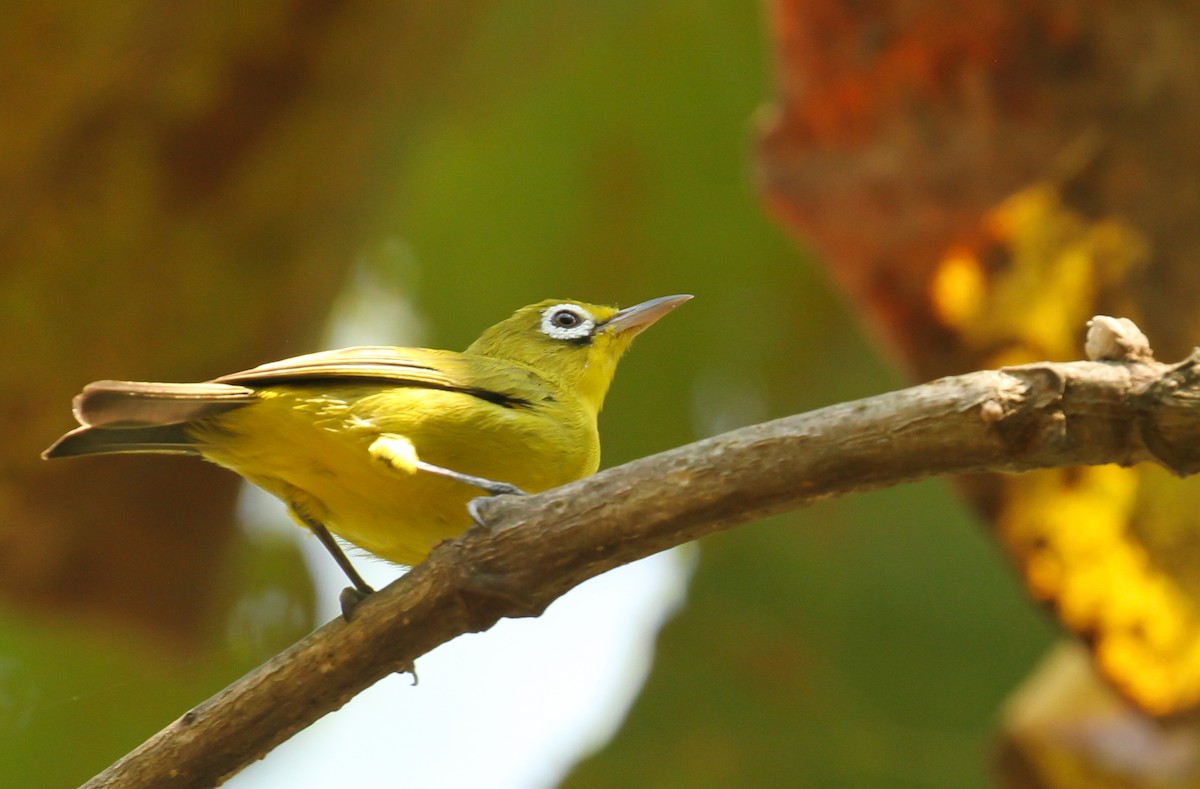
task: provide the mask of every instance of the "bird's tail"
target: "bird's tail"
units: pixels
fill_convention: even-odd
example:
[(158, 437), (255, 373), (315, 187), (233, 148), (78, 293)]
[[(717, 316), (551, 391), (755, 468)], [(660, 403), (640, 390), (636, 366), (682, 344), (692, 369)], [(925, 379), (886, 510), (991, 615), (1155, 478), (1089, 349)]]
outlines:
[(64, 435), (43, 453), (44, 458), (51, 458), (114, 453), (161, 453), (198, 454), (186, 428), (188, 423), (216, 415), (248, 404), (256, 399), (254, 390), (245, 387), (213, 383), (179, 384), (115, 381), (100, 381), (87, 385), (73, 401), (73, 412), (80, 426)]

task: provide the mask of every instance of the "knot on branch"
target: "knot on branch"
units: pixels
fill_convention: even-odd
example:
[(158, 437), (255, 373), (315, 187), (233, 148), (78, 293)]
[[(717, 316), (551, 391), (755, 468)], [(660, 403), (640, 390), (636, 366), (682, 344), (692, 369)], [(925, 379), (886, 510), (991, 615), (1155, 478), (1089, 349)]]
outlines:
[(1151, 386), (1147, 387), (1140, 404), (1138, 426), (1145, 446), (1163, 466), (1178, 476), (1186, 476), (1200, 472), (1200, 438), (1192, 428), (1196, 412), (1200, 407), (1200, 349), (1195, 349), (1187, 359), (1166, 369)]
[(1100, 361), (1147, 362), (1153, 361), (1153, 353), (1147, 337), (1133, 321), (1127, 318), (1118, 318), (1102, 315), (1096, 315), (1087, 324), (1088, 330), (1085, 343), (1085, 351), (1089, 360)]
[(480, 632), (488, 630), (502, 618), (538, 617), (543, 613), (547, 605), (546, 601), (540, 601), (528, 594), (528, 590), (520, 589), (509, 576), (475, 570), (464, 572), (460, 577), (457, 587), (457, 599), (470, 632)]
[(499, 562), (499, 568), (489, 567), (489, 560), (505, 553), (504, 547), (495, 544), (503, 539), (503, 532), (492, 528), (481, 516), (482, 505), (492, 499), (472, 500), (472, 517), (476, 519), (476, 524), (457, 540), (445, 542), (435, 550), (454, 554), (448, 557), (445, 566), (454, 570), (449, 580), (466, 632), (480, 632), (488, 630), (502, 618), (538, 617), (543, 613), (550, 601), (532, 594), (525, 581), (516, 574), (503, 571), (504, 561)]
[(1049, 363), (1002, 368), (1001, 372), (1019, 382), (1000, 415), (995, 408), (981, 408), (980, 415), (984, 422), (992, 425), (1004, 442), (1006, 450), (1016, 458), (1041, 451), (1047, 447), (1060, 447), (1067, 437), (1066, 418), (1062, 406), (1067, 381), (1060, 370)]

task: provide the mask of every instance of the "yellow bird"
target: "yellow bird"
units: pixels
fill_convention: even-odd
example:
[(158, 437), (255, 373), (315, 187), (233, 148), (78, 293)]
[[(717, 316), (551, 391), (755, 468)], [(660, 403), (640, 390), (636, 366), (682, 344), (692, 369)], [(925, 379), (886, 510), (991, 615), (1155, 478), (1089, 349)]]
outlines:
[(93, 382), (74, 400), (74, 414), (80, 425), (43, 452), (45, 458), (115, 453), (173, 453), (199, 456), (233, 471), (284, 501), (294, 519), (317, 535), (355, 585), (342, 595), (344, 611), (372, 591), (346, 558), (330, 532), (382, 558), (407, 566), (419, 563), (438, 542), (462, 533), (471, 523), (466, 505), (479, 488), (489, 493), (538, 492), (587, 476), (599, 465), (598, 416), (619, 359), (637, 334), (692, 296), (682, 295), (654, 299), (623, 310), (568, 300), (547, 300), (524, 308), (485, 331), (465, 352), (413, 348), (359, 347), (302, 355), (199, 383)]

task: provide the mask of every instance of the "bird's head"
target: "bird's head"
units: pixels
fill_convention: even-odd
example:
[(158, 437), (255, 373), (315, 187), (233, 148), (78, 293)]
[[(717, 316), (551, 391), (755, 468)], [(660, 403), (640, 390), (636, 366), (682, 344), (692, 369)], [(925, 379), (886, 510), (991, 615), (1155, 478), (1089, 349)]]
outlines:
[(568, 299), (550, 299), (520, 309), (511, 317), (489, 328), (468, 348), (468, 352), (522, 363), (535, 369), (546, 378), (577, 393), (590, 408), (599, 413), (619, 359), (636, 335), (692, 296), (676, 295), (654, 299), (625, 309), (590, 304)]

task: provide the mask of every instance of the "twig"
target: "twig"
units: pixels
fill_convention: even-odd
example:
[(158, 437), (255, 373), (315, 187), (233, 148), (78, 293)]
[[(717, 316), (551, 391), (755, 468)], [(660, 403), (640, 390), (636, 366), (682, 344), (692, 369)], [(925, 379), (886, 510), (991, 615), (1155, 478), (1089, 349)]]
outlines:
[(87, 787), (200, 787), (216, 785), (389, 673), (406, 670), (421, 655), (462, 633), (486, 630), (502, 617), (537, 616), (555, 599), (588, 578), (659, 551), (763, 516), (809, 505), (817, 500), (948, 473), (1009, 472), (1073, 465), (1156, 462), (1183, 476), (1200, 469), (1200, 351), (1176, 366), (1155, 363), (1135, 326), (1097, 317), (1088, 345), (1091, 357), (1118, 361), (1047, 363), (973, 373), (748, 427), (613, 468), (581, 481), (531, 497), (502, 496), (479, 501), (477, 511), (490, 525), (439, 546), (424, 563), (359, 606), (351, 623), (331, 622), (180, 718), (88, 783)]

